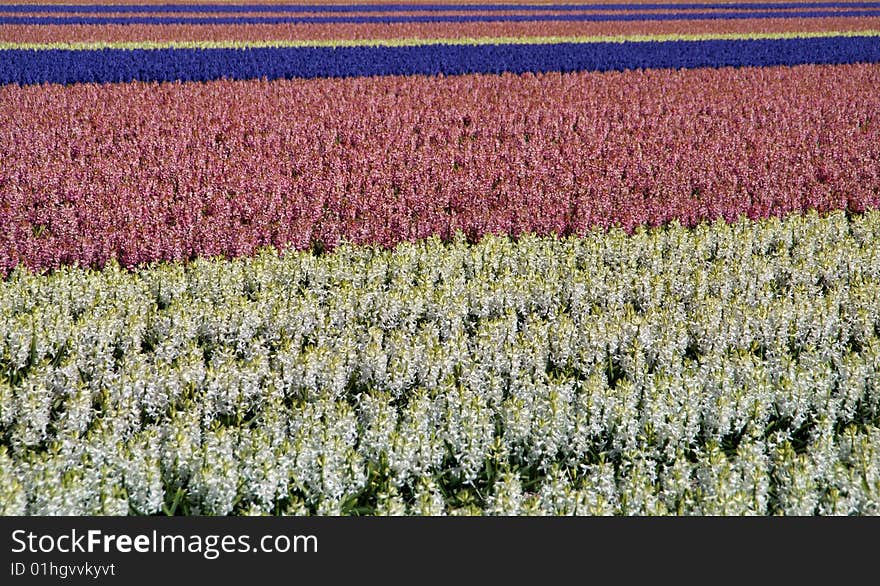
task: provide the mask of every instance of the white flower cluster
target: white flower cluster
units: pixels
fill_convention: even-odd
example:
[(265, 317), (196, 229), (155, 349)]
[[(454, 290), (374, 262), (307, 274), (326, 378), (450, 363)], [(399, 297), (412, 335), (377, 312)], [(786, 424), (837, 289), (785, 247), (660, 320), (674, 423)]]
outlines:
[(477, 244), (431, 240), (386, 250), (346, 245), (329, 254), (263, 252), (255, 258), (154, 266), (132, 273), (110, 266), (99, 272), (68, 268), (45, 276), (16, 271), (0, 287), (0, 514), (615, 514), (880, 514), (880, 212), (854, 216), (809, 214), (765, 221), (592, 234), (581, 238), (486, 238)]

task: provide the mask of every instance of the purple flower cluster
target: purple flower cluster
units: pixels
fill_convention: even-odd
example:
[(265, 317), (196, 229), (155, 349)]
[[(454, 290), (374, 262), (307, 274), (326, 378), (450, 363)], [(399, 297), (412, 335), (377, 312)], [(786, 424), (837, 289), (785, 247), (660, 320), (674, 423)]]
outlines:
[(441, 75), (600, 71), (665, 68), (742, 67), (789, 66), (807, 64), (880, 63), (880, 43), (874, 35), (813, 38), (683, 40), (624, 42), (476, 44), (397, 46), (216, 48), (115, 49), (85, 50), (49, 49), (42, 50), (16, 49), (4, 50), (0, 66), (0, 84), (151, 82), (311, 78), (404, 75)]

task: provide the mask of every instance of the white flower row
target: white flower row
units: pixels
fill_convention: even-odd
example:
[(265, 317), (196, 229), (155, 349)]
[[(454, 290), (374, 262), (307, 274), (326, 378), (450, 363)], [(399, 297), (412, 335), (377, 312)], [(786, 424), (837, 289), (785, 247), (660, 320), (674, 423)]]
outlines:
[(327, 255), (266, 251), (255, 258), (157, 266), (130, 273), (112, 265), (99, 272), (72, 268), (41, 276), (20, 271), (0, 284), (0, 501), (3, 514), (247, 513), (512, 514), (878, 514), (880, 509), (880, 212), (856, 216), (807, 214), (786, 219), (608, 233), (565, 239), (489, 237), (477, 244), (431, 240), (387, 251), (346, 245)]

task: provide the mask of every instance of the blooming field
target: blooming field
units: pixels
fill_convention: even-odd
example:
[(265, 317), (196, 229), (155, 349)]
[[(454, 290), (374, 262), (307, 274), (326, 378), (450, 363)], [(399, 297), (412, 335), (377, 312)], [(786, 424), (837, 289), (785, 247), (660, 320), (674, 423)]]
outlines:
[(113, 257), (126, 267), (156, 260), (183, 260), (197, 256), (249, 254), (262, 245), (329, 248), (340, 240), (388, 245), (437, 235), (447, 238), (460, 229), (473, 240), (485, 233), (581, 233), (593, 226), (660, 224), (676, 218), (688, 226), (705, 219), (767, 216), (811, 208), (860, 210), (880, 204), (880, 123), (880, 68), (873, 65), (850, 65), (576, 74), (368, 78), (180, 84), (129, 84), (1, 88), (0, 95), (0, 150), (6, 153), (4, 171), (6, 212), (0, 243), (8, 252), (0, 267), (8, 271), (19, 262), (38, 270), (73, 263), (101, 265)]
[(97, 272), (66, 268), (46, 277), (18, 271), (0, 287), (2, 352), (0, 485), (7, 513), (247, 512), (570, 513), (880, 513), (880, 212), (858, 216), (809, 214), (759, 222), (715, 223), (691, 230), (678, 226), (627, 235), (619, 230), (563, 239), (489, 237), (472, 246), (460, 238), (444, 245), (437, 238), (393, 249), (347, 246), (325, 256), (266, 251), (250, 259), (156, 266), (130, 273), (113, 266)]
[(525, 3), (209, 4), (0, 4), (0, 514), (484, 514), (880, 514), (880, 93), (880, 2), (795, 2), (538, 5)]

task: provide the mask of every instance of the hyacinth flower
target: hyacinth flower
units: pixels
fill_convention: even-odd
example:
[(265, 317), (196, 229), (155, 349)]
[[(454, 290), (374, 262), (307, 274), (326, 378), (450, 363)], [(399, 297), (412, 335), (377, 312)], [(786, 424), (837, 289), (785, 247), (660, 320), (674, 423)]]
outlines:
[(880, 213), (869, 211), (861, 215), (805, 213), (753, 222), (746, 220), (623, 232), (595, 230), (582, 237), (487, 237), (472, 245), (460, 234), (447, 243), (437, 238), (391, 248), (342, 245), (331, 255), (265, 249), (252, 258), (161, 264), (130, 271), (112, 263), (103, 269), (66, 268), (44, 275), (18, 270), (0, 284), (1, 431), (8, 440), (0, 452), (0, 481), (7, 513), (45, 514), (186, 512), (215, 514), (302, 513), (443, 514), (872, 514), (877, 512), (880, 321), (874, 301), (880, 293), (880, 274), (874, 243), (880, 232)]

